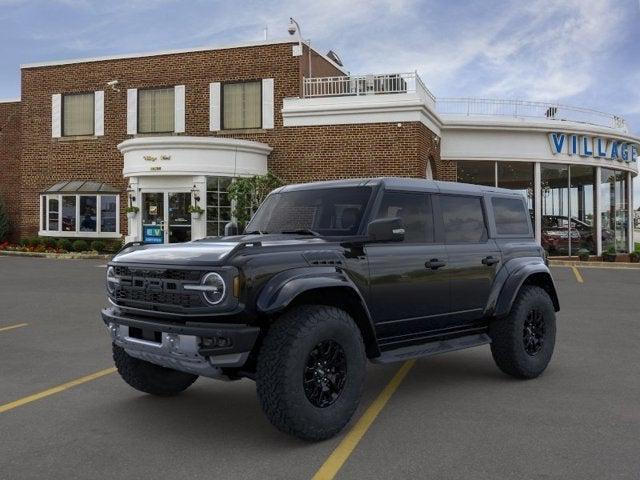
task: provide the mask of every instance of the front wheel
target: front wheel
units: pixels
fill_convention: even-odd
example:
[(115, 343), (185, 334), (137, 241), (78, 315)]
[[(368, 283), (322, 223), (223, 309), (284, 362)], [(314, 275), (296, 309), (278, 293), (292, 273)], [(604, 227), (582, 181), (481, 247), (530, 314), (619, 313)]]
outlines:
[(273, 425), (284, 432), (305, 440), (317, 441), (333, 437), (348, 423), (358, 405), (363, 389), (366, 366), (366, 356), (361, 333), (352, 318), (344, 311), (334, 307), (318, 305), (304, 305), (288, 311), (272, 325), (264, 340), (258, 359), (256, 380), (259, 399), (264, 412)]
[(505, 373), (518, 378), (528, 379), (537, 377), (545, 370), (552, 357), (555, 345), (556, 323), (554, 306), (547, 292), (538, 286), (526, 285), (521, 288), (509, 314), (505, 317), (494, 321), (490, 326), (489, 333), (492, 340), (491, 351), (497, 366)]

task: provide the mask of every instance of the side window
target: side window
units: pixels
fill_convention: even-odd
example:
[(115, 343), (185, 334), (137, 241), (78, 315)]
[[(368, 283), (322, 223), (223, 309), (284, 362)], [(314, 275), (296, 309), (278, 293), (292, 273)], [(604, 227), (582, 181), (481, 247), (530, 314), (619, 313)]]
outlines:
[(529, 235), (529, 217), (522, 200), (513, 198), (501, 198), (495, 197), (491, 199), (495, 218), (496, 228), (498, 234), (516, 234)]
[(405, 231), (405, 242), (414, 243), (433, 243), (434, 239), (433, 218), (431, 202), (431, 197), (426, 194), (394, 192), (384, 192), (383, 200), (377, 213), (376, 218), (388, 218), (399, 217), (402, 221)]
[(477, 243), (486, 241), (487, 237), (487, 233), (481, 201), (481, 197), (446, 195), (441, 195), (440, 202), (444, 226), (445, 240), (446, 243)]

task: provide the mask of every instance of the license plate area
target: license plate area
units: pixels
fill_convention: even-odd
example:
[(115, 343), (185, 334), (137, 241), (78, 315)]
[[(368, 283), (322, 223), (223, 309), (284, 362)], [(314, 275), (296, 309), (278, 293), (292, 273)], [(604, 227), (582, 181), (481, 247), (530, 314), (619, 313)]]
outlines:
[(154, 342), (160, 344), (162, 343), (162, 332), (148, 329), (143, 329), (135, 327), (129, 327), (129, 337), (147, 341)]

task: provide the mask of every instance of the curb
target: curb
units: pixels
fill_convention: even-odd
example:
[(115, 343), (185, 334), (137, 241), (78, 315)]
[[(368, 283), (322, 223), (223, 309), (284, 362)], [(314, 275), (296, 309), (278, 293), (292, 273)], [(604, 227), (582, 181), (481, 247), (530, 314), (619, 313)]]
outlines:
[(640, 269), (640, 263), (616, 262), (590, 262), (572, 261), (550, 260), (550, 267), (573, 267), (588, 268), (611, 269)]
[(96, 260), (94, 259), (107, 260), (111, 259), (112, 255), (92, 253), (87, 254), (79, 253), (67, 253), (61, 254), (57, 253), (35, 252), (25, 252), (4, 250), (0, 250), (0, 256), (7, 256), (30, 257), (44, 258), (64, 260), (77, 259)]

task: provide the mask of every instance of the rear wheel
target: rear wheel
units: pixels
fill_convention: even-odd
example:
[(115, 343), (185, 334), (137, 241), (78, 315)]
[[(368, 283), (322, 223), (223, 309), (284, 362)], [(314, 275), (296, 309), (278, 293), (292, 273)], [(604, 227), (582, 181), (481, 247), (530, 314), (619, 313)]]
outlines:
[(123, 348), (113, 344), (113, 357), (118, 371), (120, 375), (129, 385), (138, 390), (150, 394), (160, 396), (172, 396), (182, 392), (196, 381), (199, 376), (159, 366), (130, 356), (126, 352)]
[(317, 305), (304, 305), (288, 311), (272, 325), (264, 340), (258, 359), (256, 380), (259, 399), (264, 412), (273, 425), (284, 432), (305, 440), (318, 441), (334, 436), (348, 423), (358, 405), (362, 393), (366, 366), (365, 350), (361, 334), (353, 319), (344, 311), (334, 307)]
[(526, 285), (521, 288), (509, 314), (504, 318), (495, 320), (490, 326), (489, 333), (492, 340), (491, 349), (493, 357), (497, 365), (503, 372), (518, 378), (528, 379), (537, 377), (545, 370), (553, 354), (555, 343), (556, 327), (555, 310), (551, 299), (545, 290), (536, 286)]

